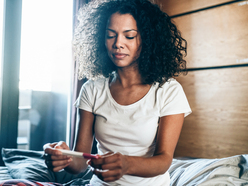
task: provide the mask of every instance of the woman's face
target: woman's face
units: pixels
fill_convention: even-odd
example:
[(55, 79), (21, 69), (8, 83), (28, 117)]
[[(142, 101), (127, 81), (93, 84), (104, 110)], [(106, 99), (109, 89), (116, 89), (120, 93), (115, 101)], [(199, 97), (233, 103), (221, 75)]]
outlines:
[(140, 54), (141, 48), (141, 39), (137, 26), (136, 22), (132, 15), (128, 14), (124, 14), (114, 13), (110, 18), (107, 25), (106, 29), (105, 44), (110, 58), (117, 67), (126, 67), (130, 66), (136, 62)]

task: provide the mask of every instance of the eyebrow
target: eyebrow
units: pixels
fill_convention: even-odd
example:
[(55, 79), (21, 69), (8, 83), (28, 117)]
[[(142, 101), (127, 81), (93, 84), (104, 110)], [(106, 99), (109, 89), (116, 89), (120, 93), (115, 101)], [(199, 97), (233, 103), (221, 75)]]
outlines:
[[(128, 29), (130, 30), (125, 30), (124, 33), (132, 31), (134, 31), (139, 32), (137, 30), (133, 29)], [(105, 29), (108, 30), (112, 32), (116, 33), (116, 31), (109, 28)]]

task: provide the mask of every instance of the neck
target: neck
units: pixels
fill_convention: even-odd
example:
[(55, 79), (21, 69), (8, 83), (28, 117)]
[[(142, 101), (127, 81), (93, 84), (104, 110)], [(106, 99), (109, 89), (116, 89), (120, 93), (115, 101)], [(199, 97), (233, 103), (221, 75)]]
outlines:
[(141, 76), (139, 72), (138, 67), (137, 67), (130, 68), (118, 68), (117, 71), (115, 78), (112, 80), (116, 83), (118, 83), (123, 87), (128, 87), (134, 85), (143, 84)]

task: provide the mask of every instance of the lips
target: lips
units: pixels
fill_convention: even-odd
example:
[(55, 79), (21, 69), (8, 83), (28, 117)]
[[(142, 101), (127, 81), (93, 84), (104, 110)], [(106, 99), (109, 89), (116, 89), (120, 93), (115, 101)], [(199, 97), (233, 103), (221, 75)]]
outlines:
[(128, 54), (120, 53), (115, 53), (114, 52), (113, 57), (117, 59), (122, 59), (126, 57), (127, 55)]

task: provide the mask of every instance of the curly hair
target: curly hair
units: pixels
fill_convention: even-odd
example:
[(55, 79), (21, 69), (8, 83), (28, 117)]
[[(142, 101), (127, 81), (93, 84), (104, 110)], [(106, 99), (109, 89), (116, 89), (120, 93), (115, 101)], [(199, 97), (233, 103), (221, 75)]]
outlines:
[(88, 4), (79, 10), (78, 19), (78, 24), (75, 30), (74, 41), (75, 56), (77, 61), (79, 61), (79, 69), (78, 73), (79, 79), (86, 78), (92, 79), (99, 76), (110, 77), (117, 69), (116, 67), (109, 57), (105, 45), (105, 35), (107, 23), (112, 14), (116, 13), (125, 14), (131, 14), (136, 21), (139, 32), (141, 36), (142, 43), (140, 55), (138, 59), (138, 66), (142, 79), (145, 84), (152, 84), (157, 82), (161, 85), (167, 81), (172, 77), (176, 77), (182, 72), (186, 72), (186, 62), (183, 58), (186, 54), (187, 44), (186, 40), (182, 38), (180, 32), (167, 14), (160, 9), (158, 5), (154, 4), (147, 0), (106, 0), (99, 2), (99, 0), (88, 3)]

